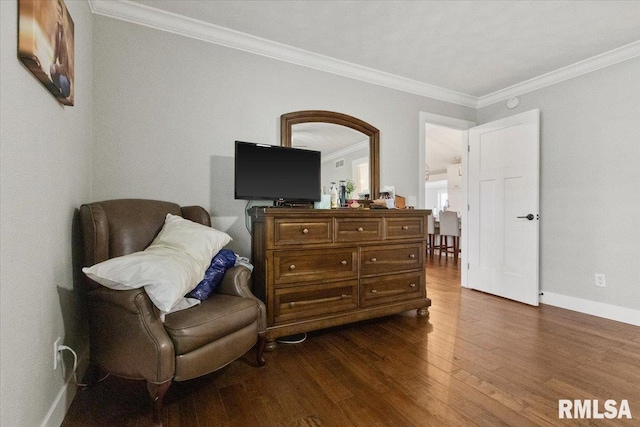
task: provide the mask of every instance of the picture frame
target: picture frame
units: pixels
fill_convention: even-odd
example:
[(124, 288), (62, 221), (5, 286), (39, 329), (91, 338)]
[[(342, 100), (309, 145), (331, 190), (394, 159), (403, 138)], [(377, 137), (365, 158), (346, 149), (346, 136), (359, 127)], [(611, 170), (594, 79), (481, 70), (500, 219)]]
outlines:
[(62, 105), (74, 106), (74, 23), (63, 0), (19, 0), (18, 45), (18, 58)]

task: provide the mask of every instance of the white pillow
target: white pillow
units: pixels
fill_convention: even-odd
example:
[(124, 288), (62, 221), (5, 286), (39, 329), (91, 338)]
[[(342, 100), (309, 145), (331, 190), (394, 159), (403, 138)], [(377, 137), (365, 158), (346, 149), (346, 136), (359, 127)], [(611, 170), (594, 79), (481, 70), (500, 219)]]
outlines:
[(171, 312), (187, 293), (191, 291), (202, 279), (214, 255), (232, 239), (226, 233), (184, 219), (168, 213), (162, 231), (146, 250), (107, 260), (90, 267), (83, 268), (83, 272), (91, 279), (109, 288), (119, 290), (135, 289), (143, 287), (156, 307), (164, 312)]
[(193, 222), (171, 214), (167, 214), (163, 228), (153, 241), (150, 246), (158, 246), (171, 247), (185, 252), (192, 256), (194, 259), (206, 269), (210, 265), (212, 258), (216, 255), (218, 251), (232, 240), (228, 234), (205, 225)]

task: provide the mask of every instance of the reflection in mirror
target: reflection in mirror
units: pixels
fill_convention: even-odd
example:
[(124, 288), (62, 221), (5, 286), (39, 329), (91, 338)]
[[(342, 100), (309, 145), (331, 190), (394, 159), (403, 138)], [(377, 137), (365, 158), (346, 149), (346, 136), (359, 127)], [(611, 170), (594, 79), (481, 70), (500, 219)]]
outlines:
[(331, 187), (332, 182), (338, 184), (341, 180), (354, 182), (355, 188), (349, 198), (364, 198), (370, 194), (369, 165), (369, 136), (348, 127), (334, 124), (313, 122), (293, 125), (291, 132), (291, 140), (293, 148), (298, 148), (321, 151), (321, 182), (323, 193), (327, 194)]
[(321, 183), (326, 192), (330, 190), (331, 182), (338, 184), (340, 180), (352, 180), (356, 187), (351, 196), (353, 198), (364, 198), (365, 194), (371, 198), (377, 198), (379, 191), (379, 132), (376, 128), (361, 120), (341, 113), (318, 110), (309, 110), (289, 113), (281, 116), (281, 145), (287, 147), (294, 147), (321, 151), (322, 161)]

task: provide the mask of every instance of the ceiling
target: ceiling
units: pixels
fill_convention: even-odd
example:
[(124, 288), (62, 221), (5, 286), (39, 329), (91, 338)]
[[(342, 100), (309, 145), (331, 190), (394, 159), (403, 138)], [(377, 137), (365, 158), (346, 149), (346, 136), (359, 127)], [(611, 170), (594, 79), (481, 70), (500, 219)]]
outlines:
[(461, 162), (462, 158), (462, 131), (443, 126), (427, 123), (425, 126), (425, 149), (425, 158), (431, 177), (430, 181), (434, 181), (434, 178), (439, 179), (435, 175), (445, 174), (449, 165)]
[[(249, 35), (253, 43), (276, 42), (268, 45), (271, 52), (292, 47), (299, 57), (310, 54), (325, 60), (335, 60), (333, 66), (342, 70), (352, 65), (365, 80), (373, 75), (379, 80), (394, 79), (400, 89), (422, 86), (436, 93), (440, 88), (455, 101), (454, 94), (459, 94), (467, 105), (474, 106), (473, 101), (589, 60), (599, 66), (594, 58), (624, 50), (625, 54), (606, 60), (614, 62), (640, 55), (640, 2), (632, 1), (268, 1), (187, 1), (139, 0), (123, 3), (131, 9), (134, 5), (148, 13), (161, 10), (165, 19), (184, 19), (192, 25), (208, 25), (209, 30), (228, 29), (234, 37)], [(116, 8), (116, 2), (89, 0), (95, 13)], [(263, 53), (269, 56), (278, 56), (273, 53)]]
[(362, 133), (349, 127), (330, 123), (313, 122), (295, 124), (292, 128), (292, 147), (297, 148), (321, 151), (323, 156), (330, 156), (335, 153), (339, 152), (343, 152), (348, 149), (353, 150), (365, 147), (368, 149), (369, 145), (369, 137)]

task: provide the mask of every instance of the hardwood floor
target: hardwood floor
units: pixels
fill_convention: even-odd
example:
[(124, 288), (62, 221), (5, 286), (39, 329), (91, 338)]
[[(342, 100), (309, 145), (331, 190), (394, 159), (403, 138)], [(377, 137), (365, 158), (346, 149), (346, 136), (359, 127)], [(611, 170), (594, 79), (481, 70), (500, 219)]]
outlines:
[[(499, 426), (601, 425), (605, 426), (640, 425), (640, 328), (549, 306), (531, 307), (460, 287), (459, 263), (427, 259), (427, 293), (433, 302), (430, 319), (418, 318), (414, 311), (379, 319), (311, 333), (305, 343), (281, 346), (266, 355), (267, 366), (255, 368), (253, 351), (224, 369), (199, 379), (172, 385), (165, 400), (164, 426), (456, 426), (460, 425)], [(90, 390), (79, 390), (63, 423), (64, 427), (87, 426), (149, 426), (151, 421), (145, 383), (109, 377)], [(558, 399), (599, 399), (601, 413), (605, 399), (628, 400), (633, 419), (559, 420)]]

